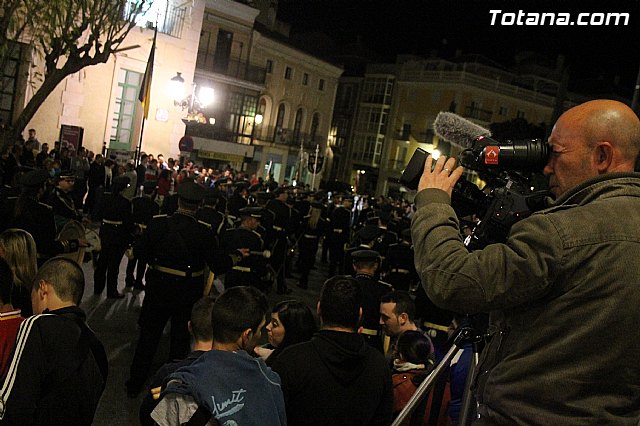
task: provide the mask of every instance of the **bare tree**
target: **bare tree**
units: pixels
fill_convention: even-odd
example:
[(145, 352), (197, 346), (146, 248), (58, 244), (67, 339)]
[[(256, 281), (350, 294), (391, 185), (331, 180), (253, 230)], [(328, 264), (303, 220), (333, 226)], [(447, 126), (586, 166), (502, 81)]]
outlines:
[(41, 72), (30, 72), (30, 84), (33, 94), (23, 109), (7, 124), (8, 130), (5, 135), (5, 141), (12, 141), (21, 133), (42, 104), (61, 81), (86, 67), (106, 62), (112, 54), (136, 47), (120, 47), (130, 31), (136, 24), (136, 18), (148, 7), (149, 0), (0, 0), (0, 70), (4, 70), (9, 61), (15, 54), (19, 42), (32, 46), (34, 55), (42, 60), (45, 69)]

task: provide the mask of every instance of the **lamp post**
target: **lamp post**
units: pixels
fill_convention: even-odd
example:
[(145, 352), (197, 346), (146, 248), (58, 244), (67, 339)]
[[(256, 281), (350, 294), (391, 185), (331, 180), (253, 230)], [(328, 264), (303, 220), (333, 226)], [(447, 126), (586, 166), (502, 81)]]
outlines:
[(258, 113), (254, 116), (253, 121), (252, 128), (251, 132), (250, 145), (253, 145), (254, 137), (255, 139), (255, 134), (256, 126), (262, 124), (263, 120), (263, 115)]
[(169, 88), (170, 94), (174, 101), (174, 105), (181, 108), (183, 110), (187, 109), (188, 113), (188, 119), (191, 119), (190, 115), (194, 114), (196, 111), (201, 113), (201, 109), (205, 108), (214, 101), (215, 93), (214, 89), (210, 87), (202, 86), (199, 87), (195, 82), (192, 83), (192, 87), (190, 95), (184, 97), (184, 89), (185, 81), (182, 76), (181, 72), (177, 72), (176, 76), (172, 77), (169, 84)]

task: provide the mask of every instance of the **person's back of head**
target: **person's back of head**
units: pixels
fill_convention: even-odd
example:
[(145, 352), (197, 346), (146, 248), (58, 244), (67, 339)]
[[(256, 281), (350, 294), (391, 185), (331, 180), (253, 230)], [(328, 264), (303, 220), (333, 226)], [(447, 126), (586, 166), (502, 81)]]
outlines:
[(211, 316), (213, 342), (225, 344), (236, 342), (248, 331), (255, 336), (263, 325), (266, 316), (269, 311), (268, 303), (264, 294), (254, 287), (242, 286), (227, 289), (219, 296), (213, 306)]
[[(78, 305), (82, 299), (85, 284), (84, 273), (80, 266), (74, 261), (61, 256), (57, 256), (49, 260), (42, 265), (38, 271), (34, 279), (34, 287), (33, 291), (36, 291), (45, 284), (54, 291), (57, 298), (64, 306)], [(40, 313), (43, 311), (38, 309), (34, 305), (34, 313)], [(55, 306), (46, 306), (43, 308), (53, 309), (58, 308)]]
[(10, 228), (0, 234), (0, 256), (6, 259), (14, 271), (16, 284), (23, 286), (30, 289), (31, 284), (37, 270), (37, 253), (36, 244), (30, 233), (21, 229)]
[(212, 308), (215, 302), (215, 298), (209, 296), (205, 296), (198, 300), (192, 307), (189, 325), (190, 331), (196, 342), (211, 342), (213, 338), (212, 335), (212, 331), (211, 316)]
[(400, 290), (396, 290), (383, 296), (380, 300), (380, 304), (389, 303), (395, 303), (394, 313), (398, 316), (402, 314), (406, 314), (408, 321), (412, 323), (415, 321), (415, 317), (416, 313), (415, 303), (408, 292)]
[(322, 325), (322, 328), (338, 327), (355, 331), (359, 325), (363, 300), (363, 293), (360, 283), (350, 276), (345, 276), (337, 275), (325, 281), (321, 291), (319, 305), (319, 313)]
[(398, 356), (402, 361), (414, 364), (429, 364), (431, 353), (431, 344), (428, 338), (419, 331), (405, 331), (399, 336), (397, 346)]

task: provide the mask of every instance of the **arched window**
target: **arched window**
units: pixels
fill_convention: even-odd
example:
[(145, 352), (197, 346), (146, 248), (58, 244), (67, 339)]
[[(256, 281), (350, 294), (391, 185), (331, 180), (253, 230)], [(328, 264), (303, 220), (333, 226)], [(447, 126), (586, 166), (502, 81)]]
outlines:
[(284, 140), (283, 136), (284, 132), (283, 126), (285, 113), (285, 104), (280, 104), (278, 109), (276, 118), (275, 127), (274, 140), (279, 141)]
[(293, 142), (297, 144), (300, 143), (300, 133), (302, 124), (303, 112), (302, 108), (299, 108), (296, 113), (293, 132)]
[(318, 113), (314, 113), (312, 119), (310, 131), (310, 138), (311, 142), (315, 145), (320, 143), (316, 140), (319, 124), (319, 115)]

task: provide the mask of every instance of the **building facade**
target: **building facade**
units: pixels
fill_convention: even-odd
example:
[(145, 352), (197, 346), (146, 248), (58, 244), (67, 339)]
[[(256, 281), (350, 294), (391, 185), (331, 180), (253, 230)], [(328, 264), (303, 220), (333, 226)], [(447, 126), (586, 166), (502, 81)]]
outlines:
[[(230, 167), (279, 181), (296, 178), (308, 183), (322, 179), (322, 174), (312, 175), (301, 164), (315, 156), (316, 147), (320, 158), (326, 157), (329, 132), (337, 84), (342, 69), (301, 50), (293, 48), (287, 40), (286, 26), (274, 20), (277, 3), (222, 0), (196, 0), (187, 3), (170, 0), (153, 2), (153, 8), (139, 19), (138, 26), (131, 31), (123, 45), (133, 47), (113, 55), (107, 63), (86, 68), (64, 80), (44, 102), (26, 128), (36, 128), (40, 140), (50, 144), (59, 139), (61, 125), (76, 126), (83, 128), (82, 145), (93, 152), (115, 153), (121, 158), (133, 157), (138, 145), (142, 152), (192, 159), (197, 163), (216, 168)], [(143, 125), (143, 110), (138, 98), (151, 48), (156, 24), (158, 28), (148, 116)], [(16, 86), (25, 88), (23, 96), (9, 95), (17, 110), (29, 99), (28, 82), (16, 80)], [(34, 55), (26, 64), (27, 69), (41, 67)], [(191, 143), (179, 143), (186, 135)]]

